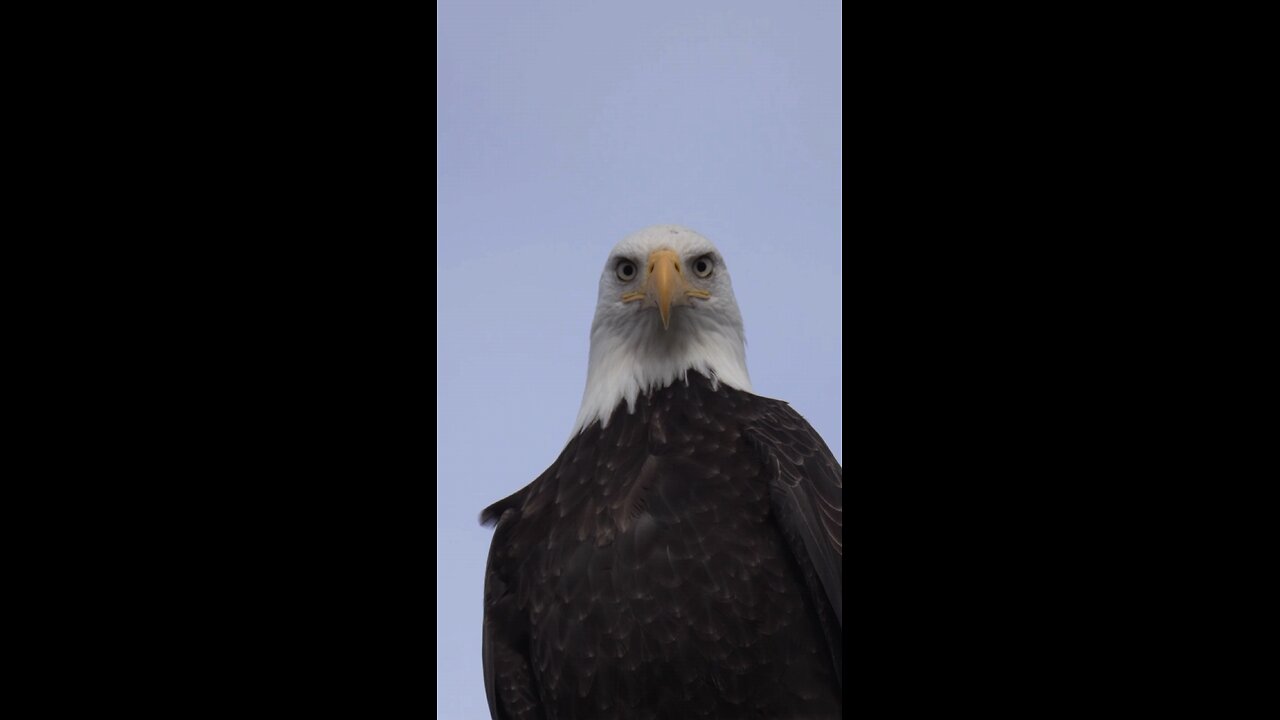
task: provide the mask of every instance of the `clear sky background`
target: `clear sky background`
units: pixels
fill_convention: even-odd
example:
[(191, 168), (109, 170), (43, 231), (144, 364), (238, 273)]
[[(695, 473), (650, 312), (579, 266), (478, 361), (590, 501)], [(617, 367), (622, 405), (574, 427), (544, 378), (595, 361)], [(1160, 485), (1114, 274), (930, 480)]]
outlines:
[(437, 649), (437, 716), (458, 720), (488, 719), (481, 663), (482, 587), (491, 530), (477, 525), (479, 511), (530, 482), (551, 464), (567, 441), (581, 401), (598, 280), (610, 248), (625, 236), (653, 224), (681, 224), (709, 238), (725, 256), (745, 323), (749, 369), (756, 394), (788, 400), (818, 431), (842, 461), (842, 131), (841, 8), (834, 0), (789, 3), (731, 0), (618, 2), (437, 0)]

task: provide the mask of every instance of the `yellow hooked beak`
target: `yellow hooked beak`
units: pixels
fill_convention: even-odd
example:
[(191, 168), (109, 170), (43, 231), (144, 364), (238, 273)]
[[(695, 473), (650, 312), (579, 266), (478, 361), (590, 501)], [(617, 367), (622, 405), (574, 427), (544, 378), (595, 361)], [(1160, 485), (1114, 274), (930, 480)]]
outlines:
[(634, 292), (624, 294), (622, 299), (627, 302), (651, 297), (657, 306), (662, 320), (664, 330), (669, 329), (672, 306), (687, 303), (686, 297), (710, 298), (710, 294), (706, 291), (694, 289), (690, 284), (685, 274), (678, 255), (674, 251), (665, 249), (653, 252), (648, 258), (646, 292)]

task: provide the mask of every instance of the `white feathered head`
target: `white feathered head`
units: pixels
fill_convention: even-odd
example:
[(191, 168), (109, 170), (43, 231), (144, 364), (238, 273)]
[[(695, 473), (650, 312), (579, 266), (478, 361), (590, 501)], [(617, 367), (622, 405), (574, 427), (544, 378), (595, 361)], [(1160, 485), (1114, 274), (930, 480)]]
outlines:
[(598, 302), (591, 330), (589, 368), (582, 406), (574, 430), (575, 435), (598, 419), (604, 425), (623, 400), (632, 413), (638, 395), (686, 378), (688, 370), (695, 370), (719, 383), (749, 392), (751, 388), (746, 365), (743, 324), (724, 259), (709, 240), (683, 227), (663, 224), (643, 230), (619, 242), (611, 252), (600, 279)]

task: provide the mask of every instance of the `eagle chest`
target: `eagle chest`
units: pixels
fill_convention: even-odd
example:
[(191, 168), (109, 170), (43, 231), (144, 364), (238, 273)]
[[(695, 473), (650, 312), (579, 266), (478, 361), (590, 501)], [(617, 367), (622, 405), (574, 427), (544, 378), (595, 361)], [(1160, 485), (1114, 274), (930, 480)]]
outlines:
[(583, 435), (576, 448), (568, 448), (556, 478), (556, 496), (552, 512), (559, 518), (545, 544), (548, 571), (568, 581), (587, 579), (608, 566), (613, 573), (651, 571), (664, 578), (682, 562), (693, 563), (687, 570), (696, 573), (699, 565), (714, 561), (730, 562), (739, 554), (759, 555), (749, 540), (777, 535), (769, 523), (768, 490), (760, 461), (733, 420), (718, 420), (699, 404), (676, 411), (658, 398), (603, 430)]
[(735, 425), (707, 413), (643, 407), (604, 430), (586, 432), (558, 470), (556, 500), (546, 511), (560, 516), (541, 545), (540, 559), (525, 566), (534, 667), (549, 687), (561, 688), (573, 702), (610, 702), (606, 697), (643, 697), (661, 687), (675, 704), (710, 697), (746, 699), (756, 692), (748, 675), (777, 653), (785, 627), (804, 611), (798, 583), (783, 541), (769, 517), (768, 490), (759, 459)]

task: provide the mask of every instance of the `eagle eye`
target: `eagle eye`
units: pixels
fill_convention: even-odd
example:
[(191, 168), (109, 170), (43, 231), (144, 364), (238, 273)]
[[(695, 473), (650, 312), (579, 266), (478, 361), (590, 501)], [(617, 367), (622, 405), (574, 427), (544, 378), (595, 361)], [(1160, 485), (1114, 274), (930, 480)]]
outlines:
[(635, 264), (628, 260), (621, 260), (616, 267), (616, 274), (619, 279), (623, 281), (630, 281), (636, 277), (637, 270)]
[(698, 258), (693, 264), (694, 271), (697, 276), (701, 278), (709, 277), (712, 274), (714, 263), (709, 255)]

